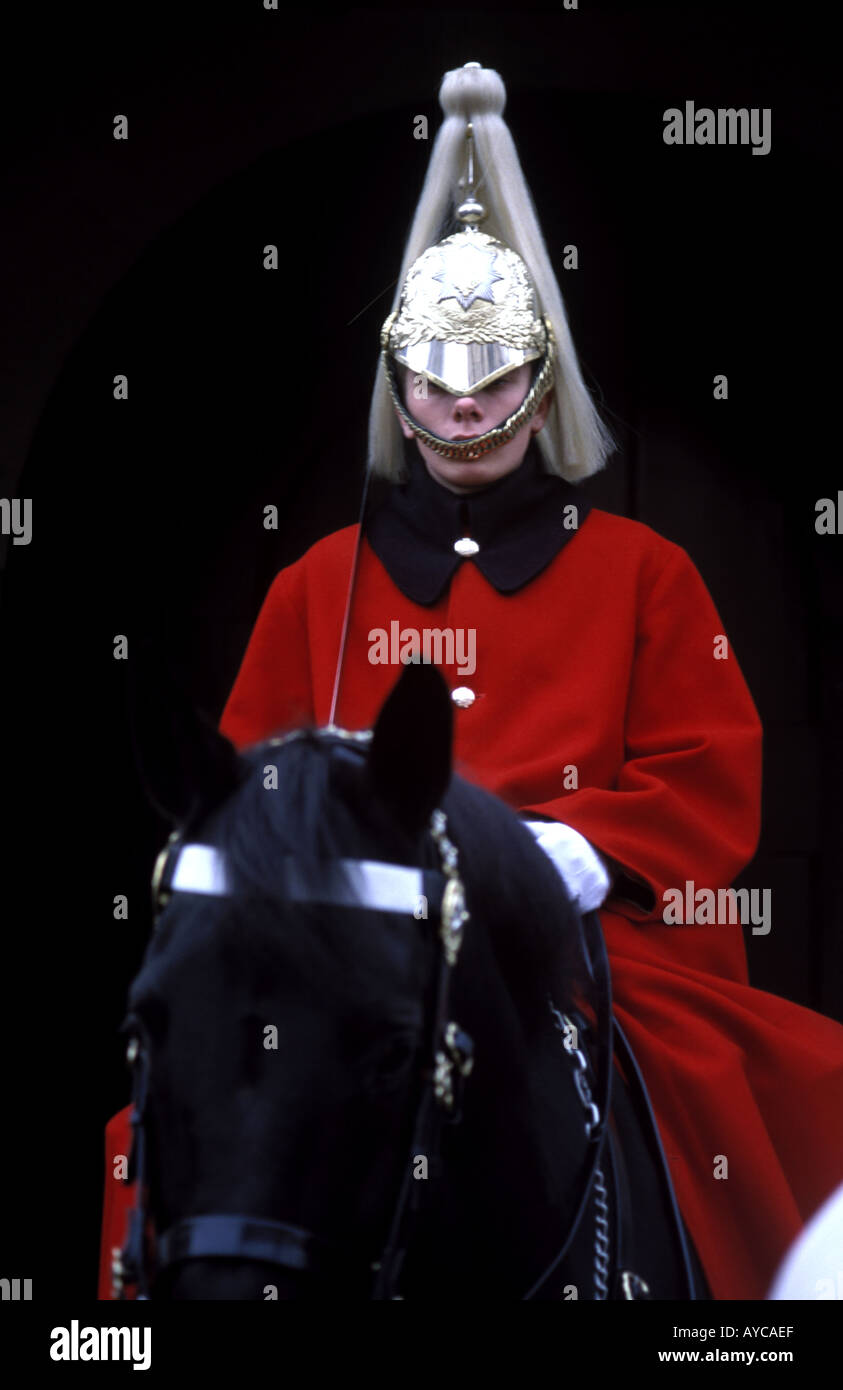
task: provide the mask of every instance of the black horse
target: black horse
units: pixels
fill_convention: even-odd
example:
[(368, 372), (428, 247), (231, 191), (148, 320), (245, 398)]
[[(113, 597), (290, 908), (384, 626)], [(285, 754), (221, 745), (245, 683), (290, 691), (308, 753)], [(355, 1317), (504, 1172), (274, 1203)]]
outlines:
[[(317, 729), (267, 741), (240, 757), (218, 733), (206, 731), (199, 766), (172, 775), (168, 801), (181, 825), (157, 867), (158, 918), (124, 1021), (135, 1078), (131, 1172), (141, 1194), (117, 1274), (145, 1297), (165, 1299), (426, 1298), (570, 1299), (705, 1297), (704, 1281), (678, 1214), (644, 1090), (635, 1105), (615, 1065), (606, 959), (597, 917), (579, 918), (550, 862), (504, 803), (451, 773), (452, 705), (439, 672), (424, 665), (407, 667), (369, 735)], [(626, 1081), (635, 1083), (635, 1059), (624, 1053)]]

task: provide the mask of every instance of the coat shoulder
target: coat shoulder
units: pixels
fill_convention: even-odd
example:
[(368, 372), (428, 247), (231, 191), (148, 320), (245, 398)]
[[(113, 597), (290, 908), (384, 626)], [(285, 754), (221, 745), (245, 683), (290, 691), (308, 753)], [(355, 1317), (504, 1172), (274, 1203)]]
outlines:
[(317, 541), (302, 555), (301, 564), (318, 563), (334, 558), (345, 560), (351, 557), (359, 531), (359, 524), (356, 523), (324, 536)]
[(684, 548), (666, 538), (642, 522), (593, 508), (589, 513), (583, 526), (580, 540), (586, 542), (594, 565), (604, 563), (613, 570), (624, 569), (634, 572), (650, 587), (667, 572), (689, 576), (698, 574), (692, 559)]
[(285, 596), (295, 602), (302, 599), (309, 586), (314, 583), (334, 585), (347, 582), (359, 527), (355, 524), (324, 536), (313, 543), (298, 559), (276, 573), (267, 598), (273, 603), (282, 601)]
[(359, 530), (359, 524), (353, 524), (325, 536), (314, 542), (289, 569), (298, 570), (304, 574), (310, 574), (316, 571), (332, 570), (348, 566), (352, 559)]
[(591, 508), (582, 534), (589, 532), (592, 543), (601, 544), (623, 552), (643, 556), (653, 556), (666, 560), (688, 555), (678, 544), (669, 540), (644, 523), (596, 508)]

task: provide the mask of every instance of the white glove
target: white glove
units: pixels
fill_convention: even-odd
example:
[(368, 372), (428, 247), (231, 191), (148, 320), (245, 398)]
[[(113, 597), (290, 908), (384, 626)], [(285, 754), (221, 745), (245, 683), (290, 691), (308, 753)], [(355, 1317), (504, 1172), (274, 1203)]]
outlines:
[(611, 886), (611, 879), (603, 859), (588, 841), (571, 826), (553, 821), (523, 821), (524, 826), (533, 833), (538, 844), (553, 862), (565, 885), (569, 896), (581, 912), (594, 911), (603, 903)]

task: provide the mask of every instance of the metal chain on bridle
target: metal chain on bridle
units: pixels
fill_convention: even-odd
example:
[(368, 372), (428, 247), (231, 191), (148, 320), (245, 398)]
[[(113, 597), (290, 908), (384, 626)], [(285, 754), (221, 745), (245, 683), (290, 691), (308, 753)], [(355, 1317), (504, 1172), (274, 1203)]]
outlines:
[[(413, 913), (422, 896), (427, 900), (427, 914), (438, 918), (435, 995), (411, 1143), (383, 1248), (368, 1264), (372, 1300), (400, 1300), (399, 1283), (424, 1185), (413, 1180), (413, 1162), (419, 1154), (436, 1163), (443, 1123), (458, 1123), (461, 1117), (463, 1087), (473, 1068), (473, 1041), (449, 1014), (450, 986), (469, 917), (456, 847), (448, 836), (446, 815), (438, 809), (431, 815), (430, 830), (442, 871), (359, 860), (328, 859), (315, 874), (291, 856), (279, 862), (279, 895), (287, 900)], [(135, 1181), (137, 1195), (123, 1248), (112, 1250), (112, 1292), (117, 1299), (125, 1296), (125, 1285), (135, 1285), (138, 1300), (149, 1299), (153, 1280), (164, 1271), (187, 1260), (219, 1257), (266, 1262), (288, 1270), (316, 1273), (358, 1265), (328, 1240), (288, 1223), (235, 1214), (215, 1213), (180, 1219), (154, 1241), (148, 1238), (146, 1109), (149, 1091), (149, 1049), (140, 1020), (130, 1016), (123, 1027), (131, 1032), (126, 1057), (134, 1072), (131, 1123), (133, 1138), (127, 1183)], [(557, 1254), (523, 1297), (532, 1300), (558, 1271), (579, 1232), (591, 1199), (594, 1203), (594, 1298), (610, 1297), (609, 1198), (601, 1165), (611, 1104), (614, 1034), (608, 961), (596, 912), (582, 918), (589, 968), (595, 987), (595, 1095), (588, 1081), (590, 1069), (573, 1021), (550, 1005), (572, 1063), (574, 1079), (585, 1113), (585, 1130), (590, 1152), (587, 1174), (570, 1229)], [(210, 846), (184, 843), (181, 832), (174, 832), (157, 860), (151, 885), (156, 918), (175, 891), (198, 891), (226, 897), (231, 891), (221, 853)], [(618, 1287), (623, 1298), (648, 1297), (647, 1286), (634, 1273), (619, 1270)], [(317, 733), (360, 749), (371, 740), (371, 732), (353, 733), (330, 725)], [(298, 731), (266, 742), (274, 747), (304, 735)]]

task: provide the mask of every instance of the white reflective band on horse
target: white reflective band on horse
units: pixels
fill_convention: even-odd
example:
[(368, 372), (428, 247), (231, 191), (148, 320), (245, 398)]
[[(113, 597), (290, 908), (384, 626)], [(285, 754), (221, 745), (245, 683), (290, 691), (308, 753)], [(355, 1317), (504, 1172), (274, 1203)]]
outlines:
[(224, 855), (214, 847), (196, 843), (183, 845), (179, 855), (170, 886), (171, 891), (183, 891), (225, 896), (228, 892), (229, 888)]
[(353, 860), (337, 860), (347, 875), (354, 900), (362, 906), (378, 910), (414, 913), (424, 892), (422, 870), (375, 861)]
[[(279, 887), (290, 900), (358, 906), (375, 910), (415, 914), (425, 893), (424, 875), (420, 868), (396, 865), (386, 862), (339, 858), (319, 865), (285, 856), (279, 862)], [(211, 846), (193, 843), (182, 846), (168, 890), (226, 896), (232, 891), (223, 852)]]

